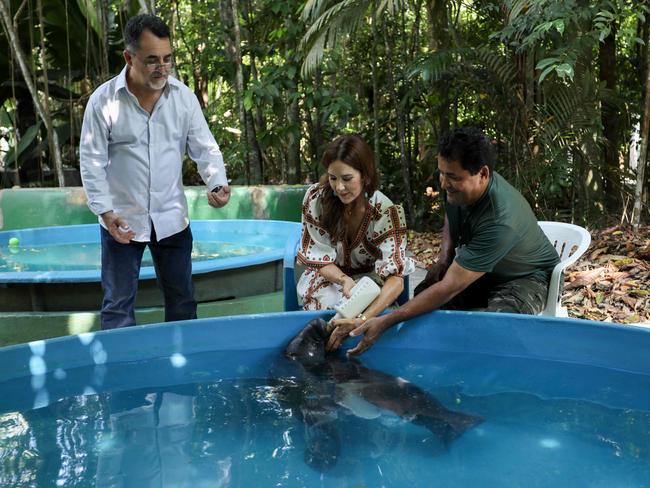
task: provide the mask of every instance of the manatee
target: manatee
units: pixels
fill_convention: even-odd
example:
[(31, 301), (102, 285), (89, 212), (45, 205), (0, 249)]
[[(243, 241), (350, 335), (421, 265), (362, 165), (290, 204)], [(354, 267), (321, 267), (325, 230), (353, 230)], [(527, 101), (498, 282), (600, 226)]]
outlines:
[(390, 412), (416, 425), (424, 427), (437, 437), (446, 448), (465, 431), (483, 421), (481, 417), (447, 409), (432, 395), (408, 381), (364, 366), (357, 360), (344, 358), (335, 353), (326, 354), (325, 347), (331, 331), (323, 319), (314, 319), (285, 347), (285, 355), (294, 367), (293, 375), (298, 381), (288, 381), (284, 383), (283, 399), (293, 407), (297, 415), (304, 422), (306, 439), (305, 462), (311, 467), (322, 472), (332, 468), (339, 458), (341, 443), (336, 424), (336, 420), (341, 412), (367, 419), (377, 418), (384, 412)]
[(285, 349), (285, 354), (289, 359), (294, 360), (304, 365), (315, 365), (322, 364), (325, 360), (326, 353), (325, 346), (329, 337), (331, 332), (328, 328), (328, 324), (323, 319), (314, 319), (308, 323), (296, 337), (292, 339)]

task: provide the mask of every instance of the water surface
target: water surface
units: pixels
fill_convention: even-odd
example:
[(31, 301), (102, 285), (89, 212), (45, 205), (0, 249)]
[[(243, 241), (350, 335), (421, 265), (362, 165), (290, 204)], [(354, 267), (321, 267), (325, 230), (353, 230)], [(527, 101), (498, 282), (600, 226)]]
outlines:
[[(310, 433), (286, 389), (287, 384), (301, 386), (309, 381), (283, 360), (278, 350), (215, 352), (130, 363), (106, 364), (13, 380), (4, 384), (0, 412), (0, 486), (141, 487), (310, 486), (357, 487), (401, 486), (500, 487), (650, 487), (650, 376), (573, 364), (482, 355), (408, 350), (378, 349), (364, 359), (365, 366), (413, 382), (449, 409), (481, 416), (485, 420), (447, 446), (430, 431), (386, 410), (371, 418), (360, 418), (343, 406), (330, 411), (335, 417), (332, 425), (340, 439), (340, 454), (332, 468), (321, 472), (304, 462)], [(322, 377), (319, 392), (341, 388), (340, 380)], [(301, 405), (316, 410), (330, 408), (315, 394), (313, 403)]]
[[(0, 272), (34, 272), (57, 271), (99, 271), (101, 267), (101, 245), (97, 243), (77, 243), (75, 244), (64, 244), (7, 248), (0, 250)], [(214, 241), (194, 241), (192, 255), (192, 262), (198, 262), (251, 255), (271, 251), (271, 247)], [(153, 262), (148, 247), (143, 255), (142, 267), (153, 267)]]

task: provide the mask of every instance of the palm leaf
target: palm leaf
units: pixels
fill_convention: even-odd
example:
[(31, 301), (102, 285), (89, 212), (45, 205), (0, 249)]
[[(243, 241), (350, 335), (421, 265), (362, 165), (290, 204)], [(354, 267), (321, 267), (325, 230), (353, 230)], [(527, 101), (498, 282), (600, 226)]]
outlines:
[(306, 22), (312, 22), (300, 43), (299, 49), (306, 53), (301, 71), (303, 75), (308, 75), (321, 62), (326, 48), (338, 45), (342, 40), (355, 31), (359, 24), (364, 20), (369, 7), (376, 8), (376, 15), (380, 15), (385, 11), (392, 13), (402, 6), (402, 0), (379, 0), (378, 5), (376, 0), (340, 0), (336, 2), (325, 0), (309, 0), (305, 6), (302, 17)]
[(12, 146), (5, 156), (5, 164), (8, 166), (13, 164), (30, 145), (34, 140), (40, 130), (41, 122), (37, 122), (26, 130), (24, 135), (20, 139), (18, 143), (17, 148), (14, 146)]

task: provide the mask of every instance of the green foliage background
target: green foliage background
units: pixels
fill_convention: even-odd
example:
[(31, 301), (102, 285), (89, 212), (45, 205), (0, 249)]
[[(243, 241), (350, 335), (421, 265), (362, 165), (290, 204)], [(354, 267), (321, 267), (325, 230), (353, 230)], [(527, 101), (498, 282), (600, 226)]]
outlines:
[[(483, 128), (493, 140), (498, 153), (498, 170), (522, 191), (541, 218), (593, 224), (626, 219), (631, 209), (636, 173), (629, 154), (637, 152), (648, 63), (649, 10), (647, 1), (615, 0), (177, 0), (154, 2), (118, 0), (41, 0), (43, 16), (38, 16), (37, 0), (1, 0), (10, 6), (24, 51), (30, 53), (31, 69), (43, 90), (43, 71), (47, 70), (52, 111), (62, 145), (64, 164), (73, 171), (78, 165), (78, 138), (84, 105), (91, 91), (122, 68), (121, 29), (127, 18), (147, 7), (168, 22), (173, 32), (177, 76), (194, 90), (223, 152), (233, 184), (302, 183), (316, 180), (321, 170), (319, 163), (324, 146), (339, 133), (358, 132), (375, 148), (382, 175), (382, 190), (405, 206), (411, 226), (424, 229), (438, 224), (437, 198), (426, 187), (435, 187), (436, 141), (445, 130), (468, 123)], [(4, 152), (3, 185), (15, 184), (10, 170), (20, 168), (21, 185), (54, 185), (45, 131), (34, 110), (4, 30), (0, 36), (0, 124), (10, 152)], [(201, 184), (193, 166), (187, 162), (185, 183)], [(45, 26), (45, 63), (41, 62), (39, 22)]]

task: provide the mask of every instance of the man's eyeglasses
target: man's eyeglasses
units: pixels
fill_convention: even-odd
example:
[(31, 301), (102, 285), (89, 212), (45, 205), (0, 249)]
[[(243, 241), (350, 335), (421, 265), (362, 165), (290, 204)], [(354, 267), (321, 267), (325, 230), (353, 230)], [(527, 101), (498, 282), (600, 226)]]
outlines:
[(148, 71), (154, 71), (159, 69), (168, 71), (172, 69), (175, 65), (174, 61), (168, 60), (170, 61), (165, 61), (161, 63), (157, 61), (148, 61), (142, 60), (137, 57), (135, 53), (129, 51), (131, 55), (139, 60), (144, 66)]

